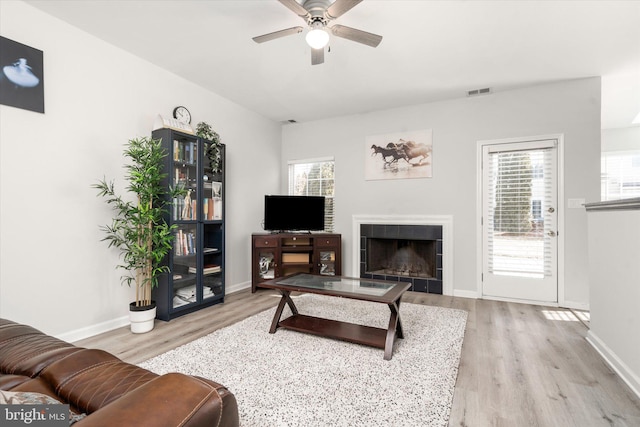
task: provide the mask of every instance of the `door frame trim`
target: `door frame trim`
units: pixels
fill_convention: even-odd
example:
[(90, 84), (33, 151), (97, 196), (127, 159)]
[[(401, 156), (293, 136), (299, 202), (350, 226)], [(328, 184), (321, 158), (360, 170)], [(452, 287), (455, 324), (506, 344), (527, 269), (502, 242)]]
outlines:
[[(482, 221), (483, 175), (482, 171), (483, 151), (484, 146), (493, 145), (520, 143), (552, 139), (557, 141), (557, 173), (558, 187), (557, 191), (558, 203), (558, 215), (557, 220), (558, 236), (557, 240), (558, 248), (557, 272), (558, 286), (557, 294), (558, 298), (557, 306), (563, 307), (565, 304), (565, 228), (564, 165), (564, 134), (554, 134), (540, 135), (525, 137), (518, 137), (490, 140), (477, 140), (476, 145), (476, 268), (477, 275), (476, 286), (477, 298), (491, 299), (488, 297), (484, 297), (482, 291), (483, 254)], [(517, 302), (523, 302), (516, 299), (499, 299), (504, 301)], [(545, 305), (557, 305), (544, 302), (540, 302)], [(526, 301), (530, 304), (535, 304), (535, 301)]]

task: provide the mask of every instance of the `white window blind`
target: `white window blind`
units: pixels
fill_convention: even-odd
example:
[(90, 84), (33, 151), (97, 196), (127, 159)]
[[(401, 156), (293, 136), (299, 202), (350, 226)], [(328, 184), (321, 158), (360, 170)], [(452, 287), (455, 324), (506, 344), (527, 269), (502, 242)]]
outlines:
[(497, 152), (489, 153), (488, 176), (488, 209), (487, 213), (488, 227), (488, 269), (490, 273), (501, 275), (510, 275), (539, 278), (551, 275), (552, 264), (550, 247), (551, 241), (545, 230), (545, 222), (551, 223), (549, 208), (553, 207), (553, 179), (544, 179), (551, 177), (553, 156), (549, 148), (538, 148), (533, 150)]
[(289, 195), (320, 196), (325, 196), (325, 232), (333, 232), (334, 228), (334, 191), (335, 187), (334, 172), (334, 162), (333, 158), (326, 158), (324, 159), (314, 159), (291, 161), (288, 163), (289, 167)]
[(601, 155), (601, 200), (616, 200), (635, 197), (640, 197), (640, 150), (617, 152), (603, 152)]

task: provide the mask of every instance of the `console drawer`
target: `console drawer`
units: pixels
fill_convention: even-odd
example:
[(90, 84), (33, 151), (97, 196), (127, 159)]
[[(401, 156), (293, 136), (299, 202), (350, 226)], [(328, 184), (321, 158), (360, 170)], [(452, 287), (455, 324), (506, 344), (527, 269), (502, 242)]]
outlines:
[(278, 247), (278, 237), (265, 236), (263, 237), (256, 237), (254, 240), (254, 246), (257, 247)]
[(339, 237), (316, 237), (315, 240), (315, 246), (320, 247), (336, 247), (339, 245), (340, 239)]

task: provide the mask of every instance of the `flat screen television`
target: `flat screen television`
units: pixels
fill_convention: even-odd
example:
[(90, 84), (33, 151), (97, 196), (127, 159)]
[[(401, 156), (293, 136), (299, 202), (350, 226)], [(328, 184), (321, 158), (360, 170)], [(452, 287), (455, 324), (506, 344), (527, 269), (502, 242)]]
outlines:
[(324, 211), (325, 201), (323, 196), (299, 196), (277, 195), (265, 195), (264, 214), (264, 229), (270, 231), (276, 232), (301, 231), (316, 231), (324, 229)]

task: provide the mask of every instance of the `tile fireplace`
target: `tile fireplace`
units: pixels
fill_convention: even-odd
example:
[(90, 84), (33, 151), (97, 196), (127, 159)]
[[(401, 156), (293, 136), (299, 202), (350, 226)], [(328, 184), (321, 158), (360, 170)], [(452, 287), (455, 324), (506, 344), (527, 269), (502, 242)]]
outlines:
[(451, 284), (450, 255), (452, 241), (451, 232), (452, 225), (450, 217), (427, 218), (423, 217), (401, 217), (354, 217), (354, 247), (354, 256), (357, 253), (354, 263), (355, 272), (358, 277), (411, 283), (411, 291), (438, 294), (452, 294)]
[(407, 282), (412, 284), (412, 291), (442, 294), (442, 226), (436, 225), (361, 224), (360, 229), (360, 277), (365, 278)]

